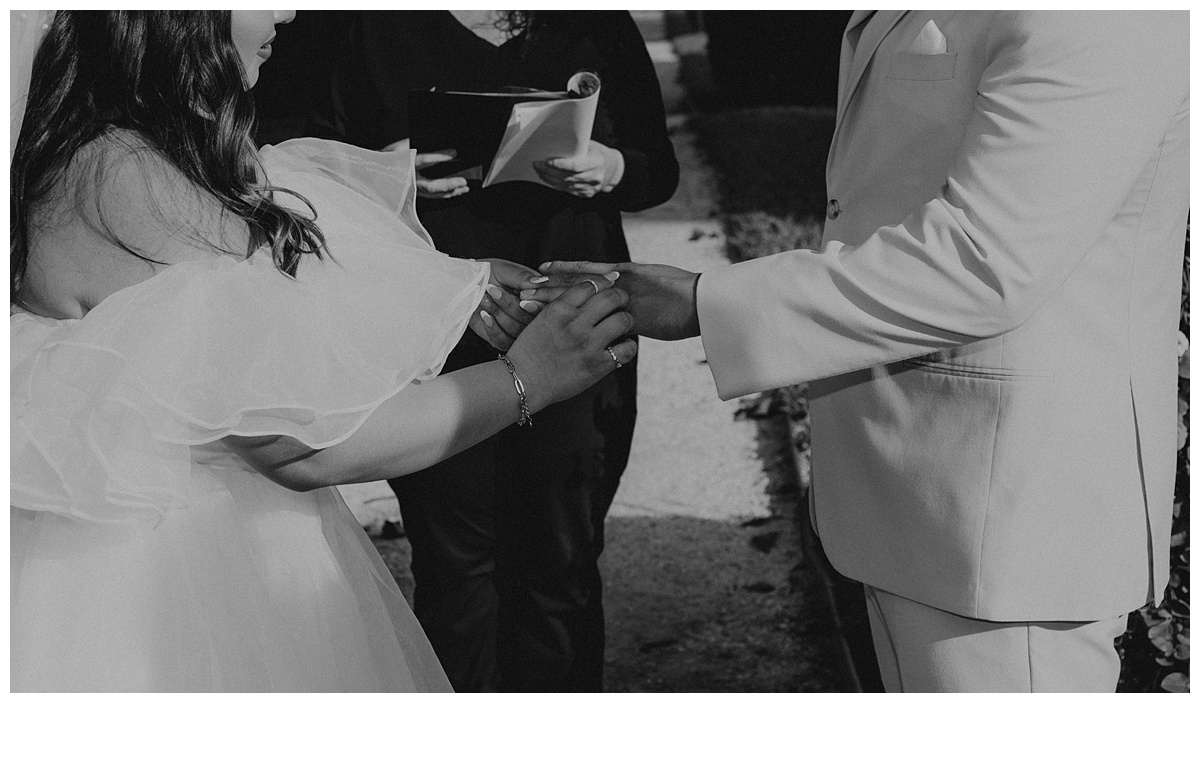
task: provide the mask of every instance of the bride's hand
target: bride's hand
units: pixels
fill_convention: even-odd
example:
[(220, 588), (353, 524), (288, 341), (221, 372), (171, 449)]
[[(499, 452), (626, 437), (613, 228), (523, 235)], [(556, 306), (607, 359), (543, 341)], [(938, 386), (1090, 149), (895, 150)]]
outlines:
[(421, 171), (431, 166), (455, 160), (457, 156), (456, 150), (448, 149), (434, 152), (424, 153), (419, 152), (415, 155), (416, 185), (418, 196), (426, 198), (448, 199), (466, 194), (469, 190), (466, 177), (460, 176), (430, 179), (423, 176)]
[(523, 307), (530, 309), (543, 306), (564, 293), (572, 286), (586, 280), (595, 283), (599, 291), (613, 286), (620, 276), (617, 264), (594, 262), (565, 262), (558, 261), (543, 263), (538, 270), (549, 279), (539, 286), (524, 286), (519, 292)]
[(574, 286), (548, 306), (517, 339), (508, 354), (524, 384), (531, 410), (535, 412), (548, 405), (574, 396), (633, 359), (637, 352), (637, 343), (624, 337), (634, 328), (633, 317), (622, 309), (629, 298), (622, 290), (611, 288), (597, 292), (592, 284), (584, 282)]
[(475, 333), (501, 352), (509, 351), (514, 341), (544, 305), (539, 302), (522, 302), (518, 295), (521, 290), (536, 290), (552, 280), (523, 265), (505, 259), (487, 258), (480, 260), (489, 262), (491, 270), (488, 289), (470, 322), (470, 326)]
[(592, 198), (598, 193), (611, 191), (620, 181), (624, 172), (624, 158), (621, 152), (594, 141), (590, 141), (588, 149), (583, 155), (564, 158), (556, 158), (533, 162), (533, 169), (548, 186), (580, 198)]

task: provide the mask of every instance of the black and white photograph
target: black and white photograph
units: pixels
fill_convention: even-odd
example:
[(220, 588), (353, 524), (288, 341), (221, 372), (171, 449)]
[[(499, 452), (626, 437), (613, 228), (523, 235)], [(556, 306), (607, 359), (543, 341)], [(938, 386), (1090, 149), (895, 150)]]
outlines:
[[(203, 709), (273, 723), (337, 714), (373, 743), (410, 722), (452, 726), (426, 779), (475, 779), (441, 764), (482, 753), (477, 728), (498, 723), (507, 762), (543, 731), (560, 753), (586, 735), (642, 753), (656, 719), (684, 733), (705, 711), (767, 723), (751, 768), (706, 764), (699, 750), (632, 779), (748, 779), (793, 739), (785, 714), (821, 725), (935, 713), (957, 731), (946, 704), (868, 694), (959, 694), (991, 721), (996, 693), (1046, 694), (1037, 705), (1003, 700), (1010, 727), (1099, 693), (1190, 694), (1190, 10), (1033, 10), (631, 9), (439, 10), (400, 7), (363, 10), (10, 10), (10, 701), (51, 717), (67, 694), (118, 694), (140, 722), (191, 712), (198, 693), (231, 694)], [(600, 779), (577, 758), (530, 779)], [(505, 694), (414, 701), (384, 693)], [(116, 702), (73, 698), (96, 721)], [(132, 693), (177, 694), (151, 706), (127, 701)]]

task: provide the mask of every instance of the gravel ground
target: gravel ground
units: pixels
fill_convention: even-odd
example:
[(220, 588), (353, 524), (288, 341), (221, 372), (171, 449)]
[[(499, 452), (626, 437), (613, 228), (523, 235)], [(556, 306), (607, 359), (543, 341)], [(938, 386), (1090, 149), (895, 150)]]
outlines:
[(822, 593), (818, 573), (803, 559), (795, 516), (798, 488), (787, 444), (786, 421), (781, 417), (748, 423), (755, 431), (759, 469), (766, 480), (767, 514), (740, 521), (671, 516), (643, 517), (610, 517), (604, 566), (608, 631), (606, 687), (609, 691), (728, 692), (824, 692), (849, 690), (836, 634)]

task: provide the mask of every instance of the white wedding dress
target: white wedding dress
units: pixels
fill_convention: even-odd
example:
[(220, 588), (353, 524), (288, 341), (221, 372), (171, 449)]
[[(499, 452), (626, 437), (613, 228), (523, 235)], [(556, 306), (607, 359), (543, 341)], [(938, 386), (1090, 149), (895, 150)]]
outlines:
[(246, 260), (206, 253), (163, 269), (146, 281), (112, 295), (80, 320), (56, 321), (17, 311), (11, 317), (11, 690), (16, 691), (426, 691), (451, 689), (434, 652), (374, 548), (334, 488), (302, 493), (286, 490), (253, 471), (219, 440), (228, 435), (283, 434), (320, 449), (346, 439), (383, 402), (407, 384), (435, 377), (483, 294), (488, 265), (451, 259), (433, 250), (414, 213), (410, 153), (372, 153), (337, 143), (300, 140), (262, 151), (270, 182), (302, 193), (314, 204), (332, 259), (304, 258), (295, 281), (278, 272), (264, 251)]

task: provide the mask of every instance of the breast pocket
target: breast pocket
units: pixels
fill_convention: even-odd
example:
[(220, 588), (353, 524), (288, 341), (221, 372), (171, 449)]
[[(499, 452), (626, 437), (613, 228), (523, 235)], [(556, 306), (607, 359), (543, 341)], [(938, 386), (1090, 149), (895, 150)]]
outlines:
[(891, 59), (885, 74), (889, 80), (910, 81), (943, 81), (953, 79), (955, 73), (956, 53), (929, 54), (897, 53)]

